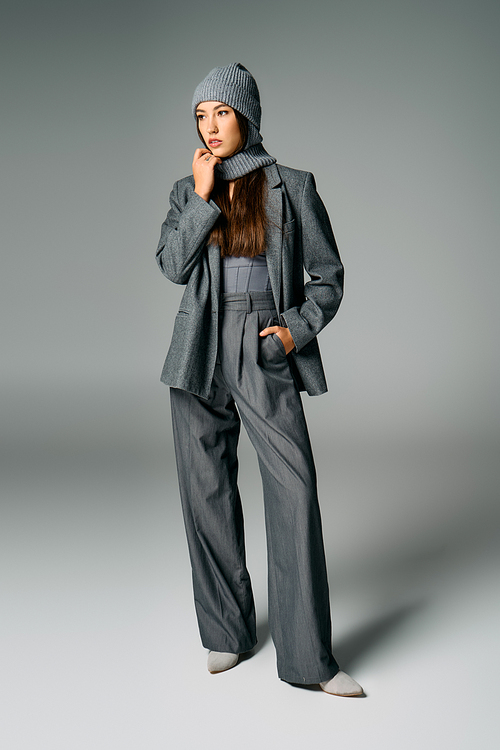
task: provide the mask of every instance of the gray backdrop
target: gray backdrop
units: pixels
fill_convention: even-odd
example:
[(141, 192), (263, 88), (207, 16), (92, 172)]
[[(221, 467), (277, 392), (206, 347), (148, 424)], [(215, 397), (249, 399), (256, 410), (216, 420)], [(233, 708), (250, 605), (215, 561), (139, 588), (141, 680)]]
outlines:
[[(4, 2), (0, 49), (2, 75), (2, 440), (2, 566), (8, 714), (3, 745), (10, 748), (161, 748), (174, 737), (178, 747), (233, 747), (235, 731), (248, 720), (246, 695), (260, 720), (246, 729), (240, 748), (268, 741), (293, 750), (308, 740), (370, 741), (372, 747), (420, 747), (416, 717), (425, 715), (436, 741), (467, 749), (480, 732), (489, 737), (487, 713), (498, 656), (494, 636), (498, 611), (492, 587), (497, 563), (499, 408), (499, 137), (499, 5), (490, 0), (392, 0), (236, 2)], [(339, 654), (367, 690), (367, 701), (338, 701), (312, 691), (294, 690), (277, 681), (265, 621), (265, 559), (259, 477), (248, 441), (241, 441), (242, 488), (247, 518), (250, 563), (261, 617), (261, 653), (221, 678), (207, 677), (191, 604), (189, 569), (178, 505), (166, 389), (158, 380), (182, 289), (162, 278), (153, 256), (173, 181), (189, 173), (197, 139), (189, 108), (194, 87), (213, 66), (241, 61), (256, 77), (262, 95), (264, 145), (281, 163), (313, 172), (330, 216), (346, 268), (346, 295), (337, 318), (319, 337), (331, 392), (305, 403), (318, 466)], [(211, 723), (222, 704), (229, 708), (235, 722)], [(431, 708), (424, 697), (435, 691), (445, 703)]]

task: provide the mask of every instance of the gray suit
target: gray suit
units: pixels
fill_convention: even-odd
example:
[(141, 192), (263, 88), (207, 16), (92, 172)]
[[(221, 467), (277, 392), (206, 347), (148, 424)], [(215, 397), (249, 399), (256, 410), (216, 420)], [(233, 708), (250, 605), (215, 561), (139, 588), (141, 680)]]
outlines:
[[(267, 211), (270, 220), (266, 254), (275, 307), (280, 314), (280, 324), (288, 327), (296, 345), (289, 359), (292, 373), (299, 390), (306, 390), (309, 395), (319, 395), (327, 391), (327, 386), (316, 336), (334, 316), (341, 302), (343, 285), (343, 269), (327, 212), (315, 188), (314, 176), (310, 173), (274, 164), (265, 168), (267, 180)], [(218, 342), (218, 321), (220, 294), (220, 252), (218, 247), (206, 244), (207, 238), (221, 211), (213, 201), (206, 202), (194, 192), (194, 177), (188, 176), (175, 183), (170, 198), (171, 208), (163, 225), (157, 251), (157, 261), (162, 272), (172, 281), (186, 287), (175, 322), (172, 340), (160, 378), (165, 384), (191, 392), (203, 398), (208, 398), (215, 367)], [(311, 278), (304, 285), (304, 268)]]
[[(326, 211), (315, 189), (312, 174), (274, 165), (266, 167), (269, 228), (266, 255), (272, 292), (220, 293), (220, 251), (205, 241), (220, 212), (212, 200), (208, 203), (195, 194), (192, 176), (175, 183), (170, 199), (172, 206), (162, 230), (157, 256), (160, 267), (170, 280), (187, 285), (175, 323), (174, 334), (161, 379), (170, 386), (172, 419), (180, 492), (191, 562), (196, 611), (203, 646), (214, 651), (242, 653), (256, 645), (255, 608), (249, 573), (246, 567), (242, 508), (237, 482), (238, 465), (237, 446), (242, 421), (258, 455), (263, 487), (268, 555), (269, 626), (276, 648), (279, 677), (291, 683), (317, 683), (331, 679), (339, 668), (332, 653), (329, 595), (314, 463), (299, 390), (304, 388), (312, 395), (324, 393), (326, 386), (316, 335), (336, 313), (341, 299), (343, 271)], [(288, 326), (297, 347), (288, 357), (279, 336), (259, 337), (262, 328), (279, 324)], [(304, 267), (312, 278), (304, 285)]]

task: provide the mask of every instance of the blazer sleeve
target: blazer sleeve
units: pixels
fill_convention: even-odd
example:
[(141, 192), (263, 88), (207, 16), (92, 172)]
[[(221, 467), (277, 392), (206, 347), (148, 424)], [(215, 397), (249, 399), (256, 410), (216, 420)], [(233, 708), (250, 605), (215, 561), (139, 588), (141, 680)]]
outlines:
[(329, 218), (325, 207), (316, 190), (314, 176), (307, 172), (303, 190), (300, 209), (301, 227), (301, 238), (303, 254), (303, 265), (310, 278), (304, 285), (304, 302), (299, 306), (292, 307), (282, 313), (281, 318), (289, 329), (295, 343), (295, 352), (299, 351), (317, 335), (332, 319), (340, 306), (343, 294), (344, 269), (341, 261)]
[(165, 276), (175, 283), (182, 284), (187, 283), (193, 269), (200, 260), (208, 236), (220, 213), (220, 209), (212, 200), (208, 203), (189, 187), (190, 194), (181, 196), (180, 181), (174, 184), (170, 197), (170, 209), (161, 229), (161, 234), (156, 253), (156, 258), (160, 269)]

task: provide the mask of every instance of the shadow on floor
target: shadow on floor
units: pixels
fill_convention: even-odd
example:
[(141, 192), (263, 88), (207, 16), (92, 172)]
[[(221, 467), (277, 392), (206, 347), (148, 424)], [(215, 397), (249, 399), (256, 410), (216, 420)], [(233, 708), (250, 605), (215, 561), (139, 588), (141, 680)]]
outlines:
[(405, 622), (424, 606), (424, 601), (405, 605), (393, 611), (378, 617), (358, 628), (334, 646), (334, 654), (342, 669), (348, 672), (352, 665), (362, 656), (380, 645), (381, 641), (392, 636), (394, 632), (401, 628)]
[[(403, 606), (391, 612), (375, 618), (357, 629), (334, 646), (334, 654), (342, 670), (349, 673), (353, 664), (365, 654), (371, 650), (378, 647), (382, 640), (390, 637), (411, 617), (424, 606), (424, 601)], [(322, 691), (319, 685), (292, 684), (293, 687), (315, 691)], [(356, 698), (368, 697), (365, 692)]]

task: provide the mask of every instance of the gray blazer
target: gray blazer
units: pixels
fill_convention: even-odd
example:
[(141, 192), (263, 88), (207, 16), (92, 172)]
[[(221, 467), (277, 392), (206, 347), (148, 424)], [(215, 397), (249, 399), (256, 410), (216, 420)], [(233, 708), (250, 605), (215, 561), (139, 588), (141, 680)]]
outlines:
[[(343, 268), (326, 210), (316, 190), (313, 174), (274, 164), (264, 168), (267, 179), (267, 211), (269, 219), (266, 253), (271, 286), (281, 325), (288, 327), (296, 346), (289, 356), (289, 361), (297, 386), (311, 395), (319, 395), (327, 391), (327, 386), (316, 336), (334, 316), (341, 302), (343, 290)], [(208, 203), (194, 192), (194, 179), (192, 175), (175, 182), (170, 197), (171, 207), (162, 228), (156, 255), (158, 264), (163, 274), (172, 281), (186, 286), (175, 321), (172, 339), (161, 375), (161, 382), (191, 392), (203, 398), (209, 395), (217, 355), (220, 287), (220, 251), (218, 246), (207, 244), (207, 239), (220, 213), (218, 206), (211, 199)], [(304, 284), (304, 268), (310, 278)]]

